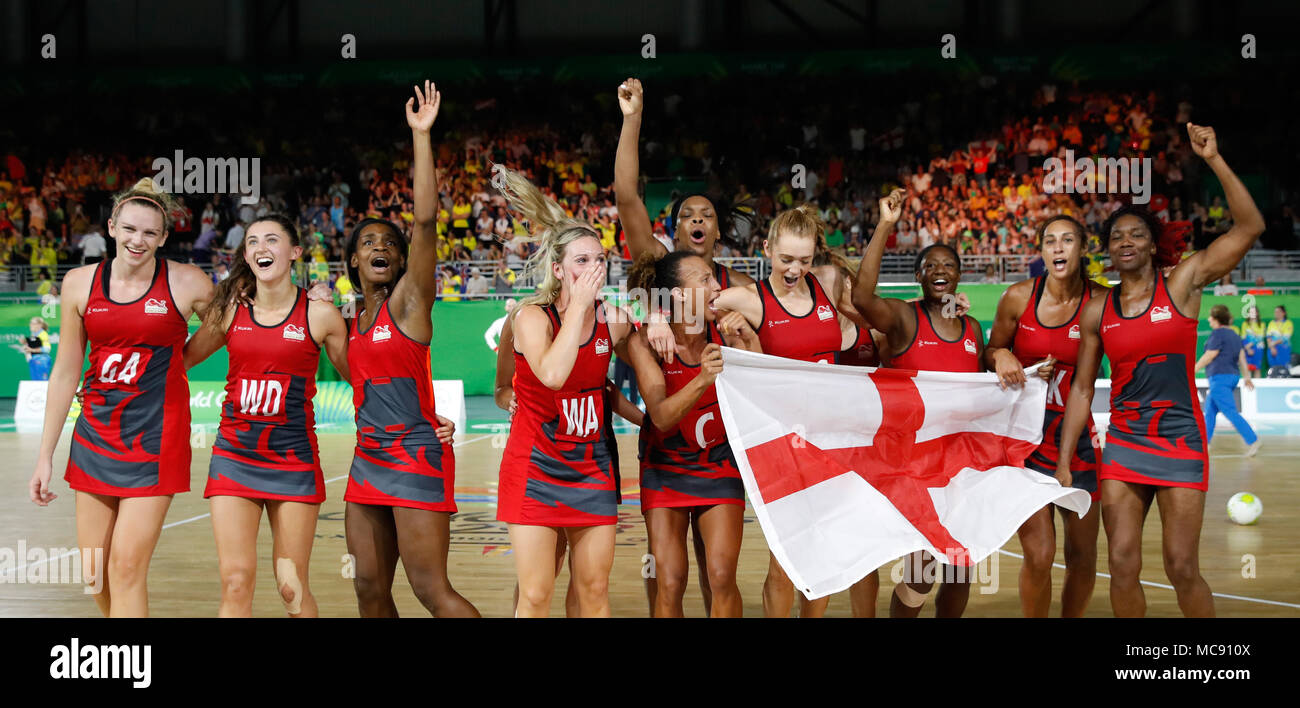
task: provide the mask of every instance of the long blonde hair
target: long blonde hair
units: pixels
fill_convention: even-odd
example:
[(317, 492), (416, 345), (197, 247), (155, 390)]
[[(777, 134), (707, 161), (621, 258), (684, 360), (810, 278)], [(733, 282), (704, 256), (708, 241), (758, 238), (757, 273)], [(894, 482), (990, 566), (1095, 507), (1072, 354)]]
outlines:
[(529, 304), (552, 305), (559, 296), (562, 284), (553, 271), (553, 265), (562, 261), (567, 245), (583, 237), (601, 238), (599, 232), (586, 221), (568, 216), (560, 206), (519, 173), (498, 165), (493, 168), (502, 178), (498, 187), (512, 209), (529, 222), (530, 235), (521, 239), (539, 243), (538, 251), (525, 263), (525, 273), (539, 278), (535, 293), (519, 302), (517, 308)]
[(178, 211), (180, 205), (171, 194), (157, 186), (152, 178), (146, 177), (136, 182), (132, 187), (114, 196), (113, 203), (112, 218), (115, 219), (122, 206), (128, 202), (134, 202), (154, 209), (160, 213), (163, 219), (163, 232), (169, 231), (172, 221), (172, 213)]

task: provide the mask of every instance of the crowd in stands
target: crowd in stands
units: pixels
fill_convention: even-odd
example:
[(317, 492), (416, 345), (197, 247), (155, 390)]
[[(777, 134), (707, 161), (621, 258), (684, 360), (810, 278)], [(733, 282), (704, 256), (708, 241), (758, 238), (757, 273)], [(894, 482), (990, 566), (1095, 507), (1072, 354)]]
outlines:
[[(1035, 82), (1003, 85), (988, 78), (938, 89), (903, 89), (867, 100), (831, 101), (816, 82), (793, 88), (774, 112), (769, 94), (729, 84), (648, 85), (641, 162), (647, 179), (696, 179), (727, 198), (749, 217), (720, 244), (721, 256), (758, 256), (771, 217), (796, 203), (815, 202), (828, 225), (827, 244), (851, 260), (861, 252), (876, 222), (876, 200), (896, 186), (908, 188), (908, 208), (887, 248), (907, 254), (941, 241), (966, 254), (1025, 254), (1035, 252), (1035, 227), (1044, 217), (1069, 212), (1095, 231), (1122, 199), (1110, 194), (1049, 194), (1044, 191), (1044, 160), (1053, 157), (1150, 157), (1153, 183), (1151, 207), (1166, 219), (1192, 221), (1197, 247), (1229, 228), (1231, 218), (1217, 195), (1206, 200), (1205, 170), (1188, 146), (1184, 126), (1188, 120), (1214, 124), (1239, 171), (1272, 173), (1276, 160), (1249, 147), (1264, 144), (1243, 113), (1261, 98), (1242, 92), (1225, 97), (1207, 86), (1154, 91)], [(56, 265), (94, 262), (109, 253), (105, 229), (109, 195), (152, 173), (152, 159), (185, 144), (186, 154), (261, 156), (261, 200), (244, 205), (238, 195), (187, 195), (168, 242), (170, 256), (212, 266), (220, 278), (249, 223), (272, 210), (297, 215), (304, 238), (304, 258), (310, 280), (333, 280), (347, 294), (340, 264), (350, 230), (361, 218), (384, 218), (409, 226), (413, 217), (407, 136), (402, 134), (400, 89), (330, 97), (305, 127), (275, 116), (294, 100), (267, 98), (247, 116), (230, 110), (202, 116), (188, 108), (160, 114), (133, 113), (119, 118), (118, 128), (133, 137), (113, 145), (114, 130), (96, 132), (84, 150), (70, 152), (49, 133), (67, 121), (55, 118), (18, 127), (45, 139), (48, 150), (9, 153), (0, 172), (0, 267), (31, 265), (30, 284), (50, 290)], [(493, 163), (521, 169), (568, 210), (595, 223), (610, 255), (626, 256), (610, 183), (619, 116), (613, 86), (566, 89), (563, 101), (509, 84), (475, 88), (462, 98), (448, 86), (436, 145), (442, 206), (438, 215), (444, 296), (469, 298), (511, 288), (531, 250), (525, 231), (490, 184)], [(1293, 247), (1300, 242), (1300, 214), (1291, 206), (1297, 193), (1288, 170), (1277, 172), (1276, 193), (1288, 195), (1272, 213), (1267, 246)], [(196, 145), (178, 136), (199, 125), (215, 131), (210, 143)], [(654, 224), (661, 239), (671, 232), (666, 205)]]

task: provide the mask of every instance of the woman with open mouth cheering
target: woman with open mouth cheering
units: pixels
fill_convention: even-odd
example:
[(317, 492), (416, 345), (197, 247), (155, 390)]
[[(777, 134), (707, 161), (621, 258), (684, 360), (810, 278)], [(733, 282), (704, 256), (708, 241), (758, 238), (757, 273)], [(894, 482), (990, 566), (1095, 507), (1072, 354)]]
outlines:
[(221, 583), (220, 617), (250, 617), (257, 564), (256, 542), (263, 509), (269, 518), (273, 539), (274, 575), (285, 611), (292, 617), (317, 617), (317, 606), (308, 584), (309, 563), (320, 505), (325, 496), (312, 403), (321, 348), (325, 349), (335, 367), (346, 377), (346, 324), (331, 302), (312, 300), (291, 279), (291, 269), (303, 253), (295, 223), (283, 215), (269, 214), (249, 224), (233, 260), (230, 277), (218, 285), (199, 329), (185, 347), (185, 366), (193, 367), (225, 344), (229, 357), (226, 394), (204, 494), (210, 501)]
[[(1107, 297), (1092, 299), (1083, 309), (1078, 363), (1067, 400), (1056, 476), (1064, 485), (1072, 481), (1071, 461), (1077, 441), (1088, 423), (1099, 362), (1104, 353), (1112, 365), (1111, 415), (1100, 467), (1103, 523), (1108, 537), (1111, 603), (1115, 616), (1144, 616), (1147, 604), (1140, 583), (1143, 525), (1153, 500), (1161, 510), (1164, 567), (1184, 616), (1213, 616), (1212, 592), (1199, 570), (1199, 543), (1209, 471), (1207, 434), (1193, 374), (1202, 289), (1233, 270), (1262, 233), (1266, 225), (1248, 190), (1219, 154), (1214, 129), (1187, 123), (1192, 150), (1208, 164), (1224, 188), (1234, 226), (1203, 249), (1181, 260), (1181, 242), (1165, 236), (1165, 228), (1150, 212), (1139, 207), (1123, 207), (1112, 214), (1101, 230), (1121, 282)], [(1160, 269), (1173, 265), (1167, 277)]]

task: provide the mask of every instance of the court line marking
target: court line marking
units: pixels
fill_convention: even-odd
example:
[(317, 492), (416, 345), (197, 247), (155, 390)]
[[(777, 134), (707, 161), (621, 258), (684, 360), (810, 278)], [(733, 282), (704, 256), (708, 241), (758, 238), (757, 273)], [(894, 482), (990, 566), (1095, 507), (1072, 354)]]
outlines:
[[(1272, 600), (1212, 592), (1212, 596), (1220, 598), (1237, 600), (1300, 609), (1300, 604), (1295, 604)], [(209, 517), (210, 512), (167, 524), (161, 528), (167, 529)], [(454, 449), (495, 437), (495, 435), (482, 435), (484, 436), (452, 444)], [(1140, 580), (1140, 584), (1169, 590), (1174, 590), (1173, 586), (1156, 582)], [(43, 562), (50, 563), (72, 555), (80, 551), (77, 549)], [(998, 553), (1017, 558), (1023, 560), (1025, 556), (998, 548)], [(29, 564), (24, 564), (6, 572), (6, 575), (12, 574), (16, 577), (18, 572), (25, 569)], [(346, 474), (324, 480), (326, 484), (341, 480), (350, 476)], [(1097, 572), (1097, 576), (1109, 580), (1111, 576), (1105, 573)], [(1059, 563), (1053, 563), (1053, 567), (1065, 570), (1066, 566)]]
[[(185, 519), (165, 524), (161, 527), (163, 530), (175, 527), (210, 517), (211, 513), (209, 512)], [(455, 449), (495, 437), (495, 435), (486, 435), (452, 444)], [(48, 564), (79, 553), (81, 549), (76, 549), (46, 560), (38, 563)], [(5, 572), (5, 576), (17, 577), (17, 573), (27, 568), (32, 563), (25, 563)], [(326, 484), (347, 478), (350, 474), (345, 474), (325, 480)]]
[[(1212, 592), (1213, 597), (1251, 602), (1300, 609), (1300, 604), (1295, 604), (1272, 600)], [(1175, 590), (1172, 585), (1143, 580), (1139, 580), (1139, 584), (1170, 590)], [(1023, 560), (1025, 556), (999, 548), (999, 553)], [(1111, 574), (1097, 572), (1095, 576), (1111, 580)], [(1053, 568), (1067, 569), (1064, 564), (1053, 562)]]

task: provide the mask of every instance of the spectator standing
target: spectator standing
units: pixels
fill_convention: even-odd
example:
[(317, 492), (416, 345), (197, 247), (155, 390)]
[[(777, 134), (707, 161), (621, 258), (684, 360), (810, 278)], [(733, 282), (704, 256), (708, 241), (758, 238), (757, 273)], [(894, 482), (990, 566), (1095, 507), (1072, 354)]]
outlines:
[(498, 293), (514, 291), (514, 285), (516, 278), (514, 271), (507, 267), (506, 261), (502, 260), (498, 262), (494, 278), (493, 287), (494, 291)]
[(1260, 321), (1258, 307), (1251, 305), (1246, 312), (1246, 316), (1241, 325), (1240, 335), (1242, 339), (1249, 377), (1253, 377), (1262, 372), (1266, 374), (1263, 368), (1266, 333), (1265, 324)]
[(102, 262), (107, 252), (107, 243), (103, 235), (99, 233), (99, 227), (92, 224), (80, 243), (82, 264), (92, 264)]
[(345, 207), (343, 197), (335, 195), (332, 199), (332, 205), (330, 209), (330, 220), (333, 224), (335, 229), (340, 232), (344, 231)]
[(239, 247), (243, 240), (245, 232), (245, 223), (240, 219), (230, 228), (225, 237), (224, 242), (224, 250), (230, 253), (234, 253)]
[(1280, 305), (1275, 308), (1275, 319), (1268, 323), (1266, 330), (1266, 339), (1268, 350), (1268, 364), (1270, 371), (1276, 366), (1284, 366), (1289, 373), (1291, 362), (1291, 342), (1294, 332), (1294, 324), (1289, 320), (1285, 306)]
[(214, 249), (214, 244), (219, 243), (220, 232), (216, 230), (210, 229), (201, 234), (195, 242), (191, 254), (191, 258), (194, 263), (200, 266), (208, 265), (213, 261)]
[(1217, 304), (1212, 307), (1209, 321), (1212, 331), (1205, 344), (1205, 351), (1195, 365), (1196, 372), (1205, 369), (1209, 385), (1204, 408), (1207, 446), (1213, 438), (1218, 413), (1222, 413), (1233, 424), (1247, 445), (1246, 457), (1253, 457), (1259, 449), (1260, 441), (1256, 433), (1238, 411), (1233, 393), (1240, 379), (1244, 377), (1246, 388), (1253, 390), (1254, 386), (1249, 376), (1241, 339), (1231, 327), (1232, 316), (1225, 305)]

